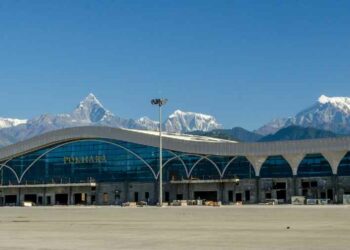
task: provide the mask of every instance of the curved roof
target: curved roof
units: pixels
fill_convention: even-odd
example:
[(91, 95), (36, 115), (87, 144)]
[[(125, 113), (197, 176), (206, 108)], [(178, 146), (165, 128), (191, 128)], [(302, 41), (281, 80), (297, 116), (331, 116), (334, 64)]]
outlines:
[[(342, 151), (350, 151), (350, 137), (346, 137), (319, 139), (291, 141), (264, 142), (248, 143), (243, 143), (207, 137), (178, 134), (163, 133), (163, 147), (166, 149), (188, 153), (210, 155), (225, 155), (229, 156), (240, 155), (250, 156), (296, 154), (301, 154)], [(75, 140), (97, 138), (121, 140), (144, 145), (157, 147), (159, 144), (159, 132), (115, 128), (98, 126), (87, 126), (85, 127), (76, 127), (63, 129), (50, 132), (29, 139), (0, 149), (0, 160), (11, 158), (55, 144)]]

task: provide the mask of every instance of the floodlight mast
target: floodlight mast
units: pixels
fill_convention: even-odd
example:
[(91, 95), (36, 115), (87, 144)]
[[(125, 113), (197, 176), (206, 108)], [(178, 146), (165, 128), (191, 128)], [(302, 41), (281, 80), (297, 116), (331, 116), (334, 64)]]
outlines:
[(162, 161), (162, 106), (166, 104), (168, 100), (164, 98), (159, 98), (155, 99), (152, 99), (151, 102), (152, 105), (157, 105), (159, 108), (159, 176), (159, 203), (158, 201), (159, 206), (162, 206), (163, 202), (162, 203), (163, 197), (163, 189), (162, 170), (163, 166)]

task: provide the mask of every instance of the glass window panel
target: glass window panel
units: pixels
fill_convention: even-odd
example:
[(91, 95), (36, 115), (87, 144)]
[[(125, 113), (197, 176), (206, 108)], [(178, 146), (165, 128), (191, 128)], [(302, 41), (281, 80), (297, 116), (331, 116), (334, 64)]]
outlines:
[(247, 178), (255, 178), (255, 172), (253, 167), (246, 157), (240, 156), (233, 160), (227, 168), (223, 177), (227, 179), (238, 178), (242, 179)]
[(338, 167), (338, 172), (336, 173), (340, 176), (350, 176), (350, 152), (348, 152), (341, 161)]
[(260, 177), (263, 178), (275, 178), (292, 177), (293, 173), (291, 168), (286, 160), (281, 156), (269, 156), (263, 164), (260, 171)]
[(297, 174), (301, 177), (309, 177), (326, 176), (330, 176), (332, 175), (332, 171), (331, 167), (328, 162), (323, 156), (322, 154), (307, 154), (299, 165)]

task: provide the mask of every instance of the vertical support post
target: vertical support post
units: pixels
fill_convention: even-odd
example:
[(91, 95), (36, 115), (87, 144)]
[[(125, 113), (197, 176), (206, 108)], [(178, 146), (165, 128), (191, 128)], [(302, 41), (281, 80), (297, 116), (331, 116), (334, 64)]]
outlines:
[(125, 186), (125, 198), (124, 202), (129, 202), (130, 201), (129, 198), (129, 182), (127, 181), (125, 181), (124, 186), (125, 184), (124, 188)]
[(220, 195), (220, 200), (222, 203), (223, 205), (225, 203), (224, 198), (224, 182), (221, 180), (220, 184), (219, 182), (221, 194)]
[(337, 176), (338, 178), (337, 174), (335, 174), (332, 176), (333, 188), (334, 192), (333, 197), (334, 203), (338, 203), (338, 180)]
[(163, 183), (162, 182), (162, 146), (162, 123), (161, 125), (162, 117), (162, 112), (161, 105), (159, 105), (159, 206), (162, 206), (163, 197), (162, 196), (163, 191), (162, 188)]
[(296, 196), (298, 195), (297, 184), (297, 176), (295, 175), (293, 175), (293, 195)]
[(260, 177), (258, 176), (256, 176), (256, 203), (259, 203), (260, 201)]
[(21, 187), (19, 187), (18, 190), (18, 197), (17, 201), (18, 199), (18, 204), (16, 205), (20, 206), (21, 204)]
[(3, 171), (4, 167), (2, 165), (1, 170), (1, 187), (3, 184)]
[(159, 187), (158, 189), (159, 184), (157, 178), (154, 182), (153, 189), (154, 187), (154, 194), (152, 200), (153, 204), (157, 204), (157, 202), (159, 198), (158, 199), (159, 195), (158, 196)]
[(44, 185), (43, 190), (43, 196), (42, 200), (43, 198), (42, 205), (46, 206), (44, 205), (47, 205), (47, 202), (46, 198), (47, 200), (46, 195), (46, 188)]
[(187, 200), (190, 200), (190, 182), (188, 182), (187, 187)]
[(0, 206), (4, 206), (5, 201), (5, 197), (3, 191), (2, 187), (1, 189), (0, 187)]
[(69, 186), (69, 191), (68, 204), (66, 205), (70, 205), (74, 204), (72, 194), (72, 186)]

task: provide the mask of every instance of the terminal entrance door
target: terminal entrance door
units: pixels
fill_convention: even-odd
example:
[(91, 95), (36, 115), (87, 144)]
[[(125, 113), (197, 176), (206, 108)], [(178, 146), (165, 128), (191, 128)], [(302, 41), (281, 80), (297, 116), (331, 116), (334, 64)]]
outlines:
[(78, 193), (74, 194), (74, 204), (77, 205), (86, 205), (87, 203), (87, 194), (85, 193)]
[(51, 196), (47, 196), (46, 199), (46, 205), (51, 205)]
[(276, 199), (280, 201), (278, 202), (286, 202), (287, 198), (287, 186), (286, 182), (274, 182), (273, 184), (273, 188), (276, 192)]
[(233, 191), (231, 190), (229, 191), (228, 192), (228, 200), (229, 202), (233, 202)]
[(68, 194), (56, 194), (55, 197), (55, 204), (58, 205), (68, 205)]
[(236, 197), (234, 198), (236, 198), (236, 202), (242, 202), (242, 193), (236, 193)]
[(286, 199), (286, 190), (277, 190), (276, 193), (276, 198), (279, 200), (283, 200), (285, 203)]
[(6, 195), (5, 198), (5, 205), (16, 205), (17, 203), (17, 195)]
[(35, 194), (25, 194), (24, 197), (24, 201), (27, 202), (37, 203), (37, 195)]
[(334, 198), (333, 194), (333, 190), (332, 189), (328, 189), (327, 192), (327, 198), (331, 201), (333, 201), (333, 196)]
[(165, 192), (165, 202), (169, 202), (170, 200), (170, 196), (169, 192)]
[(43, 205), (43, 197), (42, 196), (38, 196), (38, 199), (37, 204), (39, 205)]
[(194, 191), (194, 196), (196, 200), (198, 199), (202, 200), (215, 201), (216, 203), (217, 199), (217, 191), (196, 191), (195, 193)]

